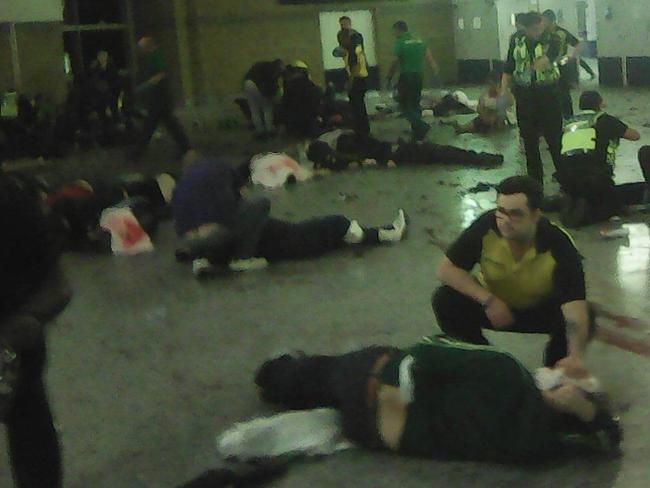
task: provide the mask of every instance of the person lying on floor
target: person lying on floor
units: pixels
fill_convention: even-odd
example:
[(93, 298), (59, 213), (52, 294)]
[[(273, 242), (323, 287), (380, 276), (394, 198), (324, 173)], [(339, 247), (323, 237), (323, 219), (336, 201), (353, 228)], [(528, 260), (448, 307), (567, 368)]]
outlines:
[(580, 112), (566, 124), (562, 141), (561, 159), (556, 176), (566, 197), (560, 213), (561, 223), (567, 227), (575, 228), (605, 220), (623, 211), (630, 205), (650, 203), (650, 147), (646, 146), (639, 151), (639, 161), (645, 181), (618, 185), (614, 181), (616, 158), (616, 152), (621, 139), (636, 141), (640, 139), (640, 133), (617, 118), (605, 112), (606, 104), (599, 92), (586, 90), (580, 97)]
[(145, 232), (150, 233), (155, 231), (160, 220), (166, 218), (169, 212), (168, 206), (175, 183), (175, 179), (171, 174), (164, 173), (154, 177), (147, 177), (136, 175), (108, 182), (100, 180), (92, 184), (84, 180), (79, 180), (61, 185), (51, 191), (45, 183), (39, 185), (47, 206), (67, 230), (67, 247), (77, 250), (97, 249), (102, 250), (107, 249), (108, 235), (100, 229), (100, 219), (103, 211), (112, 207), (129, 208)]
[(307, 147), (307, 158), (314, 163), (314, 169), (324, 169), (339, 171), (349, 168), (353, 163), (358, 162), (362, 164), (377, 164), (381, 166), (389, 166), (420, 165), (442, 163), (484, 167), (496, 166), (503, 163), (503, 156), (499, 154), (481, 153), (452, 146), (441, 145), (429, 142), (419, 143), (413, 143), (400, 140), (396, 145), (369, 137), (362, 141), (358, 140), (351, 131), (337, 130), (322, 135)]
[[(422, 93), (422, 100), (421, 104), (423, 109), (422, 116), (433, 115), (437, 117), (447, 117), (457, 115), (464, 115), (476, 113), (478, 101), (469, 99), (465, 92), (459, 90), (452, 92), (445, 90), (440, 91), (428, 92)], [(390, 116), (399, 116), (399, 110), (398, 103), (388, 105), (380, 104), (376, 106), (378, 117), (383, 118), (387, 115)], [(399, 103), (399, 95), (396, 91), (393, 97)]]
[(339, 215), (319, 217), (296, 223), (270, 218), (270, 202), (267, 198), (244, 199), (239, 189), (248, 182), (249, 168), (247, 163), (235, 168), (222, 159), (204, 157), (195, 152), (187, 155), (184, 161), (184, 173), (174, 192), (172, 205), (175, 229), (182, 242), (176, 257), (181, 261), (192, 261), (194, 274), (200, 277), (212, 274), (221, 266), (226, 266), (232, 271), (247, 271), (266, 267), (269, 261), (303, 259), (318, 256), (346, 245), (371, 244), (400, 241), (406, 229), (406, 216), (401, 208), (393, 224), (384, 228), (362, 228), (358, 222)]
[(497, 71), (491, 71), (486, 79), (487, 89), (480, 97), (477, 109), (478, 116), (466, 124), (460, 124), (456, 121), (452, 124), (457, 134), (468, 133), (487, 133), (505, 128), (507, 124), (507, 110), (514, 105), (514, 96), (509, 92), (505, 95), (501, 95), (501, 73)]
[(328, 454), (354, 446), (423, 458), (513, 463), (538, 463), (579, 453), (617, 454), (623, 431), (608, 408), (608, 403), (595, 377), (574, 378), (571, 371), (541, 369), (534, 375), (514, 357), (491, 346), (469, 345), (444, 336), (433, 336), (405, 350), (387, 346), (375, 346), (336, 356), (283, 355), (264, 362), (255, 375), (255, 384), (263, 401), (289, 409), (311, 411), (285, 413), (240, 424), (220, 435), (217, 444), (223, 458), (242, 460), (301, 454)]

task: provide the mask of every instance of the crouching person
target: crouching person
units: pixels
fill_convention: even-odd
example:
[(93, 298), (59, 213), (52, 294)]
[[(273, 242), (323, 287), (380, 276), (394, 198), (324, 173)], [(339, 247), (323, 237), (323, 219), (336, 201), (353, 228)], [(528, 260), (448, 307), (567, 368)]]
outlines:
[(181, 247), (177, 252), (177, 260), (192, 260), (194, 274), (201, 277), (214, 273), (218, 267), (226, 266), (232, 271), (245, 271), (267, 267), (269, 261), (304, 259), (318, 256), (346, 245), (371, 244), (400, 241), (406, 229), (406, 214), (401, 209), (393, 224), (379, 228), (364, 228), (355, 220), (351, 220), (341, 215), (333, 215), (318, 217), (295, 223), (269, 217), (270, 203), (268, 199), (244, 199), (239, 190), (248, 180), (248, 164), (236, 168), (219, 159), (200, 158), (197, 154), (190, 154), (186, 159), (185, 173), (176, 187), (172, 203), (175, 225), (178, 234), (182, 239)]

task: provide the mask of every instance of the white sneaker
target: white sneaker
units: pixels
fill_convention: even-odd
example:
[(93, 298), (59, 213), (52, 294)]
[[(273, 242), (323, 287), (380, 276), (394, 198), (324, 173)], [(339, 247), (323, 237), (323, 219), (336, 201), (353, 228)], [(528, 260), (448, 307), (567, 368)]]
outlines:
[(398, 215), (392, 224), (391, 228), (385, 229), (379, 229), (379, 242), (400, 242), (403, 237), (407, 227), (407, 219), (405, 213), (403, 209), (399, 209)]
[(268, 266), (268, 262), (265, 258), (261, 257), (255, 257), (251, 258), (230, 261), (228, 265), (229, 269), (236, 272), (257, 270), (266, 268)]
[(394, 229), (398, 231), (400, 233), (400, 237), (403, 234), (406, 229), (407, 225), (407, 220), (406, 215), (403, 209), (399, 209), (397, 218), (393, 221), (392, 225)]
[(192, 265), (192, 271), (194, 275), (198, 278), (202, 278), (207, 277), (215, 273), (216, 269), (209, 261), (207, 258), (199, 258), (193, 260)]

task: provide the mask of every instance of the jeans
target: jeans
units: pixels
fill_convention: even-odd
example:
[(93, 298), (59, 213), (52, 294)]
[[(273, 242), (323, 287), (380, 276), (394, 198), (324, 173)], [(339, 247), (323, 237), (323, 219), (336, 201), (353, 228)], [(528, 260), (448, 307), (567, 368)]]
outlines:
[(257, 86), (251, 79), (244, 82), (244, 91), (248, 102), (255, 131), (259, 134), (274, 131), (274, 101), (262, 95)]

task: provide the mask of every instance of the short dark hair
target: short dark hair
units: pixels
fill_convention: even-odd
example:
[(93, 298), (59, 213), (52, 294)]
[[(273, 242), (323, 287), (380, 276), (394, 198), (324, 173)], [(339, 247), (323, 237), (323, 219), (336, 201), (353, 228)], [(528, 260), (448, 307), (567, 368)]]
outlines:
[(538, 181), (528, 176), (512, 176), (501, 181), (496, 188), (496, 190), (498, 195), (511, 195), (519, 193), (526, 195), (528, 207), (533, 210), (540, 209), (543, 202), (543, 187)]
[(545, 11), (544, 11), (542, 15), (544, 17), (550, 20), (551, 21), (556, 21), (557, 18), (555, 13), (553, 10), (549, 9)]
[(401, 32), (408, 32), (408, 25), (405, 21), (401, 20), (399, 20), (393, 24), (393, 29), (397, 30)]
[(520, 25), (523, 21), (524, 16), (525, 18), (526, 13), (522, 12), (515, 14), (515, 23), (520, 23)]
[(592, 110), (596, 111), (600, 110), (603, 102), (603, 99), (601, 95), (598, 91), (586, 91), (581, 94), (579, 102), (579, 106), (580, 110)]
[(345, 15), (339, 18), (339, 22), (341, 22), (345, 20), (350, 21), (351, 23), (351, 18), (349, 16)]
[(525, 27), (531, 27), (540, 24), (542, 21), (542, 15), (538, 12), (532, 11), (523, 15), (521, 19), (521, 24)]

